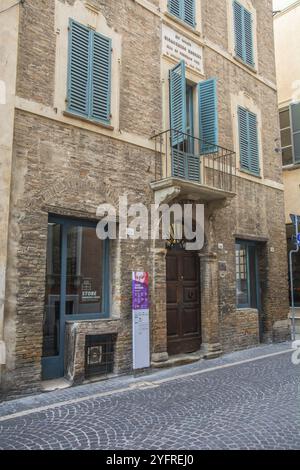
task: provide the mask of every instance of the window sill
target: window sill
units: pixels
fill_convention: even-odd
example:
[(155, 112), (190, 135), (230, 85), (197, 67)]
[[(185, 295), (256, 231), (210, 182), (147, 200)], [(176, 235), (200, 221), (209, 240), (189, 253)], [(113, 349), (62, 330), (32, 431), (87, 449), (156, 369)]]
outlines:
[(257, 313), (257, 314), (259, 313), (257, 308), (251, 307), (236, 307), (237, 312), (242, 313), (246, 313), (250, 311), (253, 313)]
[(261, 174), (257, 174), (245, 169), (240, 168), (239, 170), (240, 172), (245, 174), (259, 179), (263, 179), (262, 178)]
[(233, 57), (234, 59), (242, 65), (247, 68), (252, 72), (256, 74), (258, 73), (257, 69), (256, 67), (249, 64), (245, 62), (244, 61), (244, 60), (234, 54)]
[(191, 26), (183, 20), (172, 14), (168, 11), (165, 11), (165, 15), (167, 18), (172, 20), (178, 24), (184, 27), (191, 32), (199, 36), (201, 35), (199, 31), (197, 30), (196, 29), (197, 24), (196, 23), (194, 27)]
[(103, 123), (98, 121), (93, 120), (83, 116), (67, 111), (63, 111), (63, 115), (74, 119), (80, 120), (93, 125), (110, 130), (114, 130), (114, 127), (108, 124)]
[(68, 319), (67, 318), (66, 323), (70, 324), (79, 323), (86, 323), (103, 322), (101, 323), (107, 322), (105, 323), (114, 322), (118, 320), (118, 319), (110, 317), (106, 317), (88, 318), (82, 318), (82, 316), (79, 317), (81, 318), (75, 319), (77, 318), (72, 319)]
[(300, 169), (300, 162), (296, 162), (298, 163), (294, 163), (286, 165), (285, 165), (281, 168), (283, 168), (283, 171), (290, 171), (298, 169)]

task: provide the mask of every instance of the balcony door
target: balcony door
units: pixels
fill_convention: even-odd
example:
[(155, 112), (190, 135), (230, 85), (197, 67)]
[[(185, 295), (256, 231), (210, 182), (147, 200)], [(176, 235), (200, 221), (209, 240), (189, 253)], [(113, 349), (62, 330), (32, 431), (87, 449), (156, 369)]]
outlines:
[(42, 376), (44, 380), (57, 378), (64, 376), (65, 342), (65, 334), (66, 322), (96, 319), (107, 316), (108, 310), (107, 284), (108, 280), (108, 244), (98, 239), (96, 232), (96, 224), (52, 217), (49, 219), (48, 230), (47, 264), (46, 269), (45, 300), (43, 330), (43, 343)]
[(191, 85), (186, 81), (185, 72), (185, 64), (182, 60), (175, 68), (170, 71), (170, 118), (171, 132), (170, 136), (171, 142), (172, 164), (172, 176), (194, 181), (200, 182), (200, 160), (195, 151), (194, 126), (194, 95), (195, 87)]

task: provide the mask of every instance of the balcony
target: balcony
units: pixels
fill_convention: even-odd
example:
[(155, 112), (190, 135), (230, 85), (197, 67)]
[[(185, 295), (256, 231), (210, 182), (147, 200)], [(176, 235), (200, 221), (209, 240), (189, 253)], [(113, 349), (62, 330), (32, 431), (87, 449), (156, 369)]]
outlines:
[(232, 151), (176, 130), (169, 130), (152, 137), (155, 143), (155, 181), (150, 185), (156, 194), (156, 199), (157, 203), (167, 202), (178, 197), (186, 199), (207, 202), (218, 200), (222, 200), (235, 197), (236, 191), (236, 154)]

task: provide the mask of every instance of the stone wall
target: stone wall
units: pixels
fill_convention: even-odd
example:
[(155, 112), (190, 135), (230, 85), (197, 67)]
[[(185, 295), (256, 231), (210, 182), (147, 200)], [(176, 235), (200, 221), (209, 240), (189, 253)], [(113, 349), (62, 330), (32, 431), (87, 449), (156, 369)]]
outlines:
[[(161, 19), (157, 8), (155, 14), (135, 0), (89, 0), (103, 14), (108, 25), (121, 36), (120, 87), (119, 127), (111, 133), (64, 120), (54, 107), (56, 41), (55, 20), (55, 4), (73, 5), (75, 0), (27, 0), (21, 10), (17, 76), (17, 94), (19, 99), (15, 117), (11, 201), (5, 310), (5, 339), (7, 346), (7, 361), (1, 386), (4, 393), (9, 390), (11, 395), (29, 393), (40, 389), (48, 214), (53, 214), (95, 221), (97, 206), (103, 202), (115, 202), (119, 195), (128, 194), (129, 202), (143, 202), (148, 206), (155, 199), (149, 184), (155, 179), (155, 153), (149, 138), (153, 131), (162, 131), (161, 36)], [(224, 352), (259, 344), (259, 312), (250, 309), (241, 311), (236, 309), (235, 240), (239, 237), (260, 241), (260, 264), (262, 295), (262, 314), (265, 341), (277, 341), (287, 338), (288, 303), (286, 249), (280, 158), (274, 151), (278, 130), (276, 91), (270, 81), (274, 81), (274, 69), (271, 6), (270, 0), (254, 0), (253, 5), (257, 8), (259, 74), (252, 73), (210, 47), (204, 47), (205, 78), (218, 77), (220, 145), (238, 151), (234, 138), (236, 114), (234, 97), (244, 95), (260, 109), (262, 125), (262, 177), (258, 179), (240, 175), (237, 186), (237, 197), (227, 206), (216, 207), (210, 216), (208, 264), (201, 267), (209, 279), (202, 279), (209, 287), (203, 298), (203, 321), (206, 331), (203, 339), (208, 352), (215, 354), (220, 345)], [(149, 241), (123, 241), (114, 243), (111, 253), (111, 320), (75, 324), (79, 347), (70, 354), (74, 356), (72, 375), (77, 383), (83, 380), (84, 337), (87, 332), (117, 332), (116, 369), (118, 373), (130, 371), (132, 367), (131, 274), (132, 270), (144, 270), (150, 272), (151, 320), (151, 348), (153, 362), (167, 359), (166, 316), (166, 285), (165, 248), (163, 243), (154, 244)], [(201, 0), (204, 36), (225, 52), (228, 46), (228, 23), (226, 19), (226, 2)], [(218, 271), (219, 262), (226, 263), (225, 275)], [(20, 108), (30, 103), (35, 102), (30, 112)], [(149, 5), (159, 7), (159, 0), (152, 0)], [(219, 242), (224, 245), (223, 251), (218, 248)], [(131, 143), (124, 141), (130, 135)], [(214, 298), (210, 303), (210, 291)]]

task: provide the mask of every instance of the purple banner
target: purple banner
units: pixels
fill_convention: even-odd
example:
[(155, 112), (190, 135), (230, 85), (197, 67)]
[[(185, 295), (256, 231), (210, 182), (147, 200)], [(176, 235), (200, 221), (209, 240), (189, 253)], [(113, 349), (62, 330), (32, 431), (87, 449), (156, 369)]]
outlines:
[(133, 310), (142, 310), (149, 309), (149, 278), (148, 273), (142, 272), (133, 272), (132, 289), (132, 306)]

